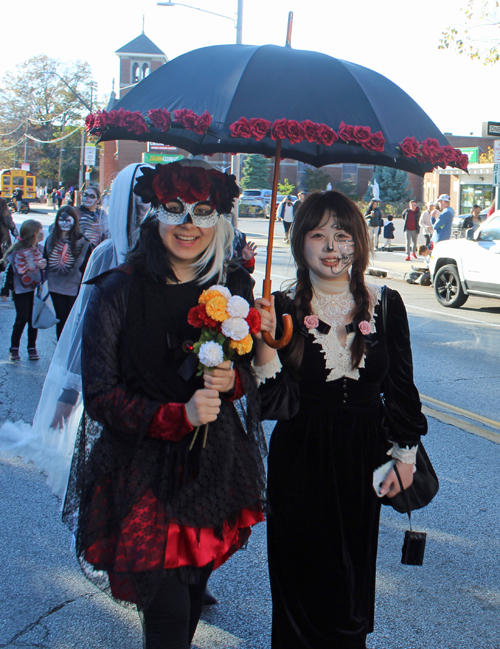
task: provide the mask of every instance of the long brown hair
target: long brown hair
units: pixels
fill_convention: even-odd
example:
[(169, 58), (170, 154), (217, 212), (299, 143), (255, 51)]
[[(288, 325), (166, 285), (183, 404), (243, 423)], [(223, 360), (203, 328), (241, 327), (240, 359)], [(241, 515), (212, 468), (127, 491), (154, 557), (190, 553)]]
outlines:
[[(368, 230), (362, 213), (353, 201), (338, 191), (314, 192), (304, 200), (292, 226), (291, 235), (291, 250), (297, 266), (297, 278), (292, 286), (295, 290), (295, 303), (298, 322), (302, 323), (305, 316), (310, 315), (313, 290), (304, 254), (305, 235), (319, 226), (327, 214), (334, 212), (340, 228), (352, 236), (355, 244), (354, 261), (351, 269), (350, 290), (356, 303), (352, 313), (352, 321), (370, 320), (369, 304), (370, 306), (369, 294), (364, 281), (364, 273), (369, 263), (370, 246)], [(297, 370), (302, 360), (304, 343), (304, 337), (296, 331), (289, 347), (288, 363)], [(364, 337), (357, 329), (351, 346), (352, 368), (358, 368), (364, 353)]]
[(47, 252), (50, 254), (57, 242), (63, 239), (62, 231), (59, 226), (59, 218), (62, 214), (66, 214), (74, 219), (74, 223), (71, 229), (68, 233), (68, 239), (73, 256), (77, 257), (76, 248), (76, 243), (81, 238), (81, 234), (79, 230), (79, 223), (78, 214), (75, 208), (69, 205), (65, 205), (58, 210), (54, 223), (54, 226), (50, 236), (47, 242)]
[(20, 235), (19, 239), (9, 247), (2, 260), (3, 262), (9, 254), (14, 251), (19, 249), (28, 248), (37, 244), (36, 236), (43, 227), (42, 223), (32, 219), (28, 219), (21, 224), (20, 229)]

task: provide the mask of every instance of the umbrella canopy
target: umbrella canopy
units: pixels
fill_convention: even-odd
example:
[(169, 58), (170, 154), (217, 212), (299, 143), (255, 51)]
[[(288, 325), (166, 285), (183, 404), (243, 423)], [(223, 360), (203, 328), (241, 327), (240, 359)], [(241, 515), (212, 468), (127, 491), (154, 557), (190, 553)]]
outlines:
[(319, 167), (327, 164), (352, 162), (394, 167), (421, 175), (438, 165), (466, 166), (466, 158), (452, 148), (433, 122), (411, 97), (387, 78), (367, 68), (319, 53), (277, 46), (219, 45), (188, 52), (162, 66), (126, 94), (109, 114), (103, 111), (88, 118), (87, 129), (104, 140), (127, 139), (162, 142), (180, 147), (195, 155), (209, 155), (215, 153), (257, 153), (274, 156), (277, 138), (282, 140), (281, 156), (301, 161)]

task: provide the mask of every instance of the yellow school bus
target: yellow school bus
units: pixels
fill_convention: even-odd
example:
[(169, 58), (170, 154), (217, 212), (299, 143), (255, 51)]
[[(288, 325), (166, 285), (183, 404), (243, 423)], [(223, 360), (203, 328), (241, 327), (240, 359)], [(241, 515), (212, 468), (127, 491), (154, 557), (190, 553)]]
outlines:
[(36, 196), (36, 175), (32, 172), (15, 168), (5, 169), (0, 171), (0, 186), (1, 194), (4, 199), (10, 199), (14, 191), (19, 188), (23, 190), (23, 199), (30, 200), (35, 200)]

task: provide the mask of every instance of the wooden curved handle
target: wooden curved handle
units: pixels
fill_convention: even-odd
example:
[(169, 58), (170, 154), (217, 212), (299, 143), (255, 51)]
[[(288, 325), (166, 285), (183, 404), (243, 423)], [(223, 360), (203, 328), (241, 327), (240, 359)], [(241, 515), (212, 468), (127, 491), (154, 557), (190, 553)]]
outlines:
[(282, 336), (279, 340), (275, 340), (272, 335), (267, 332), (263, 332), (262, 335), (263, 339), (267, 345), (273, 349), (281, 349), (286, 346), (289, 342), (291, 338), (293, 331), (293, 326), (292, 317), (288, 314), (283, 314), (282, 318), (283, 322), (284, 332)]

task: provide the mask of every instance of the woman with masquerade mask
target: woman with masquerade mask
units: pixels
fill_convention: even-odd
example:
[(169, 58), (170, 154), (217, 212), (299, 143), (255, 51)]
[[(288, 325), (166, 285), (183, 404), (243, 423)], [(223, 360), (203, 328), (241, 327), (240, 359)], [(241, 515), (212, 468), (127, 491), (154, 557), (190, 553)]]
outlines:
[(82, 202), (78, 209), (79, 226), (81, 231), (84, 235), (95, 247), (109, 236), (108, 227), (106, 223), (106, 212), (99, 207), (100, 197), (100, 193), (97, 187), (93, 186), (89, 186), (84, 191), (82, 197)]
[(83, 408), (81, 393), (81, 345), (83, 318), (93, 286), (85, 283), (124, 262), (128, 249), (135, 243), (139, 226), (149, 206), (133, 193), (134, 184), (146, 166), (142, 164), (131, 164), (119, 173), (113, 182), (107, 217), (110, 237), (95, 248), (89, 259), (78, 295), (59, 340), (45, 380), (42, 392), (32, 425), (22, 422), (5, 422), (0, 429), (0, 451), (7, 456), (21, 456), (25, 462), (32, 461), (47, 477), (47, 484), (57, 496), (64, 499), (78, 426), (82, 416)]
[[(364, 283), (364, 274), (369, 258), (369, 235), (362, 213), (350, 199), (335, 191), (311, 194), (302, 204), (292, 228), (291, 248), (297, 267), (297, 278), (289, 291), (274, 294), (275, 314), (261, 310), (263, 329), (271, 332), (280, 327), (282, 313), (292, 314), (295, 329), (290, 345), (278, 354), (257, 340), (255, 367), (267, 416), (279, 420), (271, 437), (268, 467), (268, 555), (273, 604), (272, 649), (366, 649), (366, 635), (373, 630), (376, 560), (380, 503), (373, 487), (373, 471), (388, 461), (388, 454), (395, 458), (405, 488), (412, 483), (417, 444), (427, 429), (413, 375), (408, 322), (402, 299), (396, 291), (385, 288), (387, 303), (386, 331), (381, 316), (382, 287)], [(396, 495), (400, 490), (394, 470), (390, 471), (381, 488), (381, 494)], [(391, 445), (383, 429), (381, 392), (383, 395)], [(289, 399), (291, 384), (297, 386), (301, 396)], [(257, 307), (271, 306), (266, 300), (260, 299)]]
[[(251, 526), (263, 520), (262, 508), (265, 474), (260, 453), (265, 445), (260, 429), (258, 393), (248, 354), (236, 357), (234, 369), (228, 361), (197, 376), (198, 358), (192, 352), (192, 341), (197, 341), (201, 332), (188, 322), (188, 313), (205, 289), (215, 284), (252, 303), (252, 279), (242, 267), (225, 263), (232, 253), (233, 230), (222, 214), (229, 213), (239, 192), (233, 176), (217, 172), (204, 162), (189, 160), (144, 170), (134, 192), (153, 205), (141, 227), (138, 241), (122, 266), (96, 280), (85, 317), (82, 353), (82, 380), (86, 411), (77, 439), (63, 517), (70, 526), (77, 520), (76, 551), (87, 575), (118, 600), (135, 603), (143, 615), (146, 649), (189, 649), (200, 616), (206, 583), (211, 573), (248, 540)], [(195, 435), (197, 426), (208, 424), (208, 435)]]
[(83, 274), (93, 248), (92, 244), (87, 240), (79, 230), (78, 217), (76, 210), (70, 206), (66, 206), (58, 210), (52, 231), (45, 243), (44, 256), (48, 263), (48, 284), (57, 317), (59, 321), (56, 325), (57, 339), (59, 339), (67, 319), (76, 300)]

